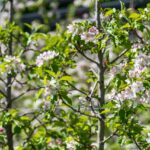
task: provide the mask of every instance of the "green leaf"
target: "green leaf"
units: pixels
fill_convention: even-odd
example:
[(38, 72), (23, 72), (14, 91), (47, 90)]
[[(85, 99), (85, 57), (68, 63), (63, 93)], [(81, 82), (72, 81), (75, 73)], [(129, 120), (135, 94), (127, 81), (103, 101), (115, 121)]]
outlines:
[(44, 90), (43, 88), (39, 90), (37, 94), (37, 98), (41, 98), (40, 97), (42, 94)]
[(128, 17), (132, 19), (136, 19), (140, 18), (140, 14), (136, 13), (133, 13)]
[(124, 109), (120, 109), (119, 114), (119, 116), (122, 122), (125, 122), (125, 114), (126, 114)]
[(51, 76), (55, 78), (56, 76), (55, 72), (48, 70), (45, 71)]
[(105, 13), (105, 15), (106, 17), (112, 15), (115, 11), (115, 9), (111, 9), (109, 10)]
[(110, 110), (110, 109), (106, 109), (102, 111), (101, 114), (105, 114), (111, 111)]
[(22, 116), (21, 119), (23, 121), (29, 121), (30, 120), (28, 116)]
[(73, 78), (70, 76), (64, 76), (60, 78), (60, 81), (73, 81)]
[(17, 113), (18, 113), (16, 109), (10, 109), (9, 112), (10, 113), (12, 117), (16, 117)]
[(5, 141), (5, 136), (0, 134), (0, 143), (4, 143)]
[(44, 76), (44, 79), (43, 84), (46, 85), (47, 83), (47, 76)]
[(64, 101), (65, 101), (69, 104), (72, 105), (72, 102), (71, 97), (70, 99), (67, 95), (67, 92), (62, 92), (61, 95)]
[(127, 23), (120, 28), (123, 29), (130, 28), (131, 27), (129, 23)]
[(21, 131), (21, 127), (19, 126), (15, 126), (14, 128), (14, 132), (15, 134), (19, 134)]

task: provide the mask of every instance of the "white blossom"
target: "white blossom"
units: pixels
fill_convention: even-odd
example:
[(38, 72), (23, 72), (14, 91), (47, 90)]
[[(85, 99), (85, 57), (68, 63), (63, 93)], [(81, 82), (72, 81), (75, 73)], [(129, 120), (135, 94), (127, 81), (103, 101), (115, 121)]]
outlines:
[(54, 58), (59, 55), (57, 54), (59, 53), (57, 53), (54, 51), (46, 51), (48, 52), (44, 52), (37, 57), (36, 61), (36, 65), (39, 67), (41, 67), (44, 63), (45, 62)]
[(139, 49), (142, 49), (143, 47), (143, 45), (139, 43), (137, 44), (133, 44), (131, 50), (133, 51), (131, 52), (135, 52)]
[(51, 91), (49, 87), (45, 87), (43, 95), (45, 96), (43, 97), (46, 97), (50, 95)]
[(3, 62), (5, 65), (5, 72), (9, 73), (8, 74), (12, 73), (12, 71), (17, 72), (21, 72), (25, 70), (25, 66), (21, 61), (21, 59), (15, 56), (10, 56), (6, 55), (4, 58)]
[(67, 30), (68, 28), (67, 32), (69, 33), (73, 33), (76, 29), (75, 30), (75, 25), (73, 24), (71, 24), (67, 26)]
[(73, 21), (73, 23), (68, 25), (67, 28), (67, 33), (71, 33), (73, 35), (71, 36), (79, 35), (84, 32), (84, 28), (78, 24), (79, 22), (80, 24), (81, 20), (77, 20)]
[(46, 110), (50, 109), (51, 103), (49, 100), (44, 100), (43, 103), (43, 109)]
[(94, 36), (99, 34), (99, 33), (98, 29), (94, 26), (93, 26), (90, 28), (89, 29), (88, 33)]
[(150, 66), (150, 56), (145, 54), (139, 54), (135, 59), (135, 66), (134, 64), (135, 67), (140, 66)]
[(142, 82), (141, 81), (137, 81), (135, 82), (134, 82), (122, 91), (121, 92), (116, 94), (116, 96), (114, 93), (109, 96), (110, 97), (113, 99), (120, 100), (125, 100), (129, 99), (134, 100), (138, 98), (137, 93), (142, 92), (144, 92), (145, 89)]
[(133, 77), (139, 78), (144, 71), (149, 69), (150, 65), (150, 56), (145, 54), (139, 54), (139, 55), (135, 57), (134, 62), (133, 70), (132, 68), (129, 72), (129, 77), (131, 78), (135, 78)]
[(67, 145), (67, 149), (70, 150), (76, 150), (76, 145), (79, 144), (75, 141), (70, 141), (66, 143)]
[(150, 90), (146, 90), (142, 97), (140, 99), (141, 102), (144, 103), (150, 103)]
[(82, 26), (77, 23), (79, 22), (73, 22), (73, 23), (67, 26), (67, 30), (68, 28), (67, 32), (72, 34), (72, 36), (79, 35), (80, 35), (81, 39), (84, 40), (86, 41), (84, 42), (95, 42), (93, 43), (97, 42), (97, 41), (96, 37), (99, 33), (98, 29), (94, 26), (90, 27), (86, 32), (85, 30)]
[(129, 71), (129, 77), (132, 78), (136, 77), (136, 78), (140, 77), (142, 73), (146, 70), (147, 70), (147, 67), (144, 67), (138, 66), (133, 69)]
[(96, 37), (99, 33), (98, 29), (94, 26), (90, 27), (92, 28), (89, 28), (88, 32), (84, 32), (79, 35), (81, 35), (81, 39), (86, 41), (87, 42), (96, 42), (96, 40), (97, 42)]
[(56, 90), (60, 87), (59, 86), (58, 82), (54, 79), (49, 80), (51, 81), (47, 81), (46, 87), (44, 88), (43, 95), (45, 99), (49, 96), (52, 95), (56, 94)]
[(119, 64), (113, 67), (112, 68), (110, 71), (110, 76), (113, 77), (122, 72), (122, 69), (125, 67), (126, 63), (127, 62), (122, 62), (124, 63), (119, 63)]

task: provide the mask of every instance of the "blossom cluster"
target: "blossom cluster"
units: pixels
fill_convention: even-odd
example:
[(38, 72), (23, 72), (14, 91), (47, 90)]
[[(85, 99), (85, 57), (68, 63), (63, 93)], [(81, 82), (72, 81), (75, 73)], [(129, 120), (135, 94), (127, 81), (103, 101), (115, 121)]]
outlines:
[(94, 42), (95, 44), (96, 40), (97, 42), (96, 37), (99, 33), (98, 29), (94, 26), (90, 27), (92, 28), (89, 28), (88, 32), (83, 32), (81, 35), (81, 39), (86, 41), (87, 42)]
[[(135, 100), (146, 103), (150, 103), (150, 90), (145, 89), (145, 87), (144, 87), (142, 82), (141, 81), (138, 81), (134, 82), (122, 91), (119, 93), (117, 93), (114, 89), (112, 92), (108, 97), (108, 99), (112, 100), (113, 99), (122, 101), (125, 100)], [(139, 95), (142, 91), (142, 95), (143, 96)]]
[(37, 57), (36, 61), (36, 65), (39, 67), (40, 67), (47, 61), (51, 60), (57, 56), (59, 56), (57, 55), (59, 54), (54, 51), (46, 51), (48, 52), (44, 52)]
[(67, 145), (67, 149), (72, 150), (76, 150), (76, 145), (79, 144), (75, 141), (70, 141), (66, 143)]
[[(129, 69), (128, 76), (129, 77), (126, 81), (125, 79), (126, 84), (126, 88), (120, 92), (118, 92), (114, 90), (112, 90), (112, 92), (107, 95), (109, 100), (115, 99), (118, 100), (126, 100), (130, 99), (131, 100), (135, 100), (146, 103), (150, 103), (150, 90), (146, 88), (145, 88), (143, 83), (144, 77), (142, 74), (144, 71), (148, 71), (150, 66), (150, 56), (143, 53), (139, 53), (133, 60), (133, 62), (134, 64), (132, 69), (130, 71)], [(127, 65), (123, 63), (120, 63), (119, 65), (112, 68), (111, 73), (113, 74), (113, 78), (116, 74), (120, 73), (119, 74), (123, 72), (122, 69)]]
[(123, 68), (125, 67), (126, 63), (127, 62), (123, 62), (121, 63), (120, 63), (117, 65), (113, 67), (112, 67), (111, 71), (111, 75), (112, 77), (116, 76), (116, 75), (121, 73)]
[(43, 106), (42, 106), (44, 110), (46, 110), (50, 108), (51, 104), (50, 97), (56, 94), (56, 90), (60, 87), (59, 86), (56, 80), (55, 79), (51, 79), (51, 81), (47, 81), (46, 85), (43, 92)]
[(74, 21), (73, 23), (68, 25), (67, 28), (67, 33), (71, 33), (73, 35), (71, 36), (80, 35), (84, 30), (83, 26), (80, 26), (79, 23), (81, 21)]
[(129, 71), (129, 77), (131, 78), (135, 78), (133, 77), (139, 78), (144, 71), (149, 69), (150, 65), (150, 56), (145, 54), (140, 54), (135, 58), (134, 62), (134, 66), (133, 69)]
[(73, 35), (71, 36), (80, 35), (81, 39), (85, 41), (86, 42), (94, 42), (94, 44), (97, 40), (96, 37), (99, 33), (98, 29), (94, 26), (91, 27), (87, 30), (89, 31), (84, 31), (83, 27), (78, 26), (78, 24), (76, 23), (74, 23), (72, 24), (67, 27), (68, 31), (68, 33), (70, 33)]
[(59, 145), (60, 147), (63, 143), (63, 141), (62, 140), (58, 138), (59, 139), (53, 140), (55, 139), (50, 139), (52, 140), (48, 143), (48, 147), (52, 148), (56, 148), (57, 149)]
[(10, 56), (6, 55), (4, 58), (2, 65), (3, 63), (4, 65), (4, 70), (1, 70), (1, 72), (7, 72), (9, 74), (13, 73), (12, 72), (12, 71), (18, 73), (16, 72), (21, 72), (25, 70), (25, 66), (21, 61), (21, 59), (15, 56)]
[(47, 81), (47, 84), (44, 90), (44, 94), (43, 92), (44, 95), (43, 95), (45, 98), (51, 94), (52, 95), (56, 94), (56, 89), (60, 88), (59, 87), (59, 86), (56, 80), (54, 79), (49, 80), (51, 81)]

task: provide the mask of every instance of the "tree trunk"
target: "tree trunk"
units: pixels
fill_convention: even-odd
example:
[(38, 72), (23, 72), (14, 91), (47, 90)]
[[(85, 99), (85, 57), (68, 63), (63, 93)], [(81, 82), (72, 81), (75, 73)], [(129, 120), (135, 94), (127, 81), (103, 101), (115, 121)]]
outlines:
[[(13, 145), (13, 137), (12, 124), (10, 121), (5, 127), (6, 130), (7, 140), (8, 149), (10, 150), (14, 150)], [(7, 111), (12, 108), (12, 104), (11, 97), (12, 93), (11, 92), (11, 85), (12, 79), (11, 75), (7, 75), (7, 86), (6, 84), (7, 88), (7, 94), (6, 92), (7, 96), (7, 99), (6, 97), (7, 103), (7, 107), (6, 109)], [(12, 46), (13, 42), (12, 37), (12, 33), (10, 33), (9, 42), (9, 44), (8, 55), (12, 56)], [(12, 23), (13, 21), (13, 0), (10, 0), (10, 18), (9, 22)]]
[[(105, 92), (104, 77), (104, 72), (105, 70), (103, 64), (103, 55), (102, 51), (100, 51), (98, 56), (100, 65), (99, 70), (99, 84), (100, 84), (99, 88), (99, 92), (100, 100), (99, 98), (100, 108), (101, 106), (100, 111), (101, 112), (105, 109), (101, 109), (105, 103)], [(104, 142), (105, 130), (105, 115), (103, 114), (99, 115), (101, 116), (101, 119), (98, 121), (99, 125), (98, 137), (99, 135), (98, 140), (99, 138), (98, 145), (99, 146), (98, 150), (104, 150), (104, 144), (103, 140)]]
[[(104, 77), (105, 70), (103, 60), (103, 55), (104, 55), (101, 49), (100, 52), (98, 54), (98, 58), (100, 66), (99, 67), (99, 98), (100, 96), (99, 103), (101, 108), (102, 108), (105, 103), (105, 92)], [(98, 150), (104, 150), (104, 144), (103, 140), (104, 142), (105, 130), (105, 116), (106, 115), (102, 114), (100, 115), (101, 119), (98, 120)], [(100, 0), (96, 0), (96, 25), (99, 31), (100, 31), (101, 24), (100, 17), (100, 10), (101, 6), (100, 5)], [(103, 109), (100, 109), (100, 112), (104, 110)]]

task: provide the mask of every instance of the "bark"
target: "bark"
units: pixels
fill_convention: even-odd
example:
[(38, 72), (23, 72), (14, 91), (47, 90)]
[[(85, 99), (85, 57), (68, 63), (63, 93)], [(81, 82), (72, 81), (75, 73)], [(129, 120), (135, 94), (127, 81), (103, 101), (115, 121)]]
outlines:
[[(99, 88), (99, 92), (100, 100), (99, 98), (100, 107), (102, 108), (105, 103), (105, 92), (104, 77), (105, 69), (103, 65), (103, 55), (102, 51), (100, 51), (98, 56), (100, 64), (99, 71), (99, 81), (100, 85)], [(104, 144), (103, 140), (104, 142), (105, 130), (105, 115), (103, 114), (100, 115), (101, 118), (103, 118), (98, 121), (99, 125), (98, 138), (98, 150), (104, 150)], [(101, 112), (105, 109), (100, 109), (100, 113)]]
[[(7, 140), (8, 149), (10, 150), (14, 150), (13, 143), (13, 137), (12, 124), (10, 121), (5, 127), (6, 130)], [(7, 92), (6, 90), (7, 94), (6, 92), (7, 96), (7, 100), (6, 98), (7, 102), (7, 109), (6, 109), (7, 111), (12, 108), (12, 98), (11, 85), (12, 79), (11, 75), (8, 75), (7, 78), (7, 86), (6, 84), (7, 88)], [(12, 52), (12, 46), (13, 42), (12, 37), (12, 31), (10, 34), (9, 40), (9, 44), (8, 55), (13, 55)], [(10, 2), (10, 18), (9, 22), (12, 23), (13, 21), (13, 0), (8, 1)]]
[[(103, 61), (103, 55), (104, 55), (101, 49), (98, 54), (99, 66), (99, 98), (100, 96), (99, 101), (100, 107), (102, 108), (105, 103), (105, 92), (104, 77), (105, 69)], [(103, 140), (104, 142), (105, 130), (105, 116), (106, 115), (102, 114), (100, 115), (101, 119), (99, 119), (98, 124), (98, 150), (104, 150), (104, 144)], [(101, 24), (100, 17), (100, 8), (101, 8), (100, 4), (100, 0), (96, 0), (96, 25), (99, 31), (100, 31)], [(103, 109), (100, 109), (100, 112), (104, 110)]]

